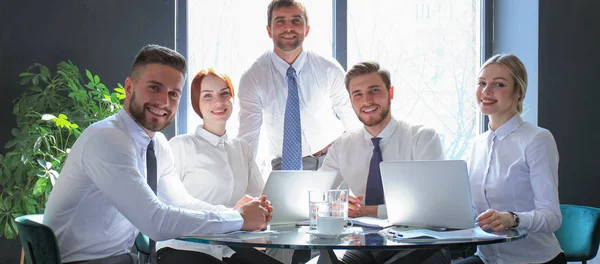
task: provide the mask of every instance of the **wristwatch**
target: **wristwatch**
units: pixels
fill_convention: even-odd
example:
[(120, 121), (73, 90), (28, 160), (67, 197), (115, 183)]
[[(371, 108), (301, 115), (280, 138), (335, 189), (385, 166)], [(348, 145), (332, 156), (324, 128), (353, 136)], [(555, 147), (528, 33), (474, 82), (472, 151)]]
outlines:
[(515, 228), (519, 226), (520, 224), (520, 219), (518, 215), (516, 213), (508, 211), (510, 212), (507, 213), (509, 213), (513, 216), (514, 224), (511, 228)]

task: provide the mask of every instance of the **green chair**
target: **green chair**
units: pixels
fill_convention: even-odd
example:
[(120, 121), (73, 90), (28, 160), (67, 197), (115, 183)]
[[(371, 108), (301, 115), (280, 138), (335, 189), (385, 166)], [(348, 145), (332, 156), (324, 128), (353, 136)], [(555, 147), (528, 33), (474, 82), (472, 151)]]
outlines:
[(566, 204), (561, 204), (562, 224), (555, 234), (559, 241), (561, 247), (565, 254), (567, 261), (580, 261), (585, 264), (589, 260), (593, 259), (597, 254), (600, 241), (600, 209), (592, 207)]
[(60, 264), (61, 262), (60, 253), (55, 235), (51, 229), (42, 223), (43, 215), (39, 214), (21, 216), (15, 219), (21, 242), (24, 252), (26, 263), (31, 264)]
[(138, 252), (139, 263), (145, 263), (148, 261), (149, 255), (149, 237), (148, 237), (140, 232), (135, 241), (135, 245)]

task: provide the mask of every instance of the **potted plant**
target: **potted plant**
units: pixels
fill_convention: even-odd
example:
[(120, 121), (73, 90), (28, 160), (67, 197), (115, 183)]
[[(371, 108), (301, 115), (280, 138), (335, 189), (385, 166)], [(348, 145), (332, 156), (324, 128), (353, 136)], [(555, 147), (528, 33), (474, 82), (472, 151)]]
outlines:
[(12, 129), (13, 138), (4, 146), (9, 150), (4, 156), (0, 155), (0, 236), (10, 239), (18, 235), (14, 219), (20, 215), (42, 213), (53, 184), (61, 169), (72, 145), (83, 130), (91, 124), (114, 114), (122, 108), (121, 100), (125, 98), (125, 92), (121, 84), (111, 92), (101, 81), (99, 77), (86, 70), (86, 77), (85, 81), (77, 66), (70, 61), (57, 64), (56, 74), (52, 75), (46, 66), (36, 63), (20, 74), (21, 85), (25, 87), (25, 92), (14, 101), (13, 113), (16, 118), (17, 127)]

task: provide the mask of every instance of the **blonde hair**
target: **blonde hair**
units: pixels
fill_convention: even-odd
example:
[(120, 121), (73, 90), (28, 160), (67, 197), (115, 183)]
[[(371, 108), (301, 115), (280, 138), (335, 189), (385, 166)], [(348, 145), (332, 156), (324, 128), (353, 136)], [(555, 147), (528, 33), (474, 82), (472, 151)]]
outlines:
[(481, 67), (480, 72), (484, 70), (487, 66), (494, 64), (502, 65), (508, 69), (511, 74), (513, 78), (514, 84), (514, 92), (517, 92), (519, 96), (517, 103), (517, 110), (520, 114), (523, 109), (523, 102), (526, 94), (527, 88), (527, 72), (525, 67), (521, 60), (517, 56), (510, 54), (497, 54), (488, 59)]
[(212, 68), (208, 68), (202, 70), (196, 74), (191, 84), (191, 95), (190, 97), (193, 109), (198, 114), (200, 118), (203, 118), (199, 105), (199, 101), (201, 93), (201, 84), (203, 79), (208, 75), (213, 75), (224, 81), (229, 89), (232, 99), (234, 96), (234, 89), (230, 78), (226, 74), (222, 74), (218, 73)]

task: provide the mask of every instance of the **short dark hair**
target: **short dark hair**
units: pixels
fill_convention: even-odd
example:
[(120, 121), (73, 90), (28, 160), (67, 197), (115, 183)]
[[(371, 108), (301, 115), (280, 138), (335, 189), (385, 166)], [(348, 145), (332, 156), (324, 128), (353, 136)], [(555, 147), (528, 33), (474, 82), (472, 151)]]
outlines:
[(274, 10), (283, 7), (288, 7), (295, 6), (299, 8), (303, 12), (305, 21), (305, 24), (308, 25), (308, 15), (305, 7), (304, 4), (298, 1), (294, 0), (272, 0), (270, 4), (268, 6), (268, 14), (267, 12), (268, 22), (267, 24), (270, 28), (271, 24), (272, 16)]
[(151, 44), (144, 47), (140, 50), (135, 59), (132, 68), (131, 73), (131, 77), (135, 79), (139, 73), (138, 74), (138, 69), (147, 65), (150, 64), (156, 63), (172, 67), (179, 71), (185, 76), (187, 72), (187, 67), (185, 58), (178, 52), (169, 48), (158, 45)]
[(363, 61), (365, 62), (360, 62), (352, 66), (347, 72), (345, 78), (345, 85), (347, 90), (349, 91), (349, 84), (352, 79), (361, 75), (372, 73), (378, 73), (383, 81), (388, 91), (391, 87), (391, 80), (389, 71), (380, 67), (379, 63), (370, 61)]

